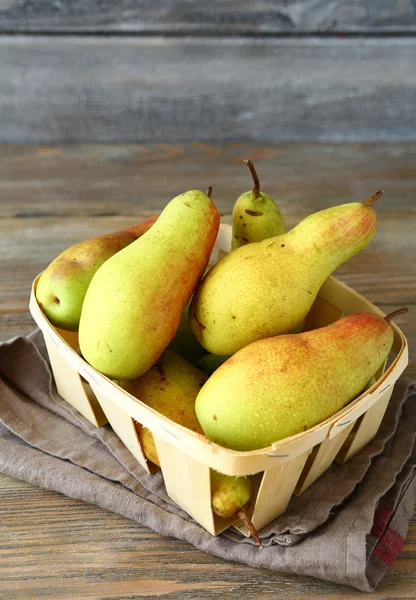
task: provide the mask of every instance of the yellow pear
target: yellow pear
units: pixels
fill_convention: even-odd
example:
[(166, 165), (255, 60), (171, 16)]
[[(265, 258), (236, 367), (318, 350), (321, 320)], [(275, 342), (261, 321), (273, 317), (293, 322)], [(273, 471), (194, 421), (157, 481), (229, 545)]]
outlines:
[(374, 234), (376, 227), (376, 216), (372, 206), (380, 195), (381, 191), (362, 203), (352, 203), (334, 207), (310, 215), (288, 233), (256, 243), (247, 244), (233, 251), (214, 266), (199, 284), (192, 299), (189, 314), (192, 329), (202, 345), (211, 353), (219, 355), (231, 355), (248, 344), (256, 340), (290, 332), (306, 317), (323, 283), (335, 269), (367, 245)]
[(64, 251), (52, 261), (41, 275), (36, 288), (36, 298), (45, 315), (54, 326), (71, 331), (78, 331), (82, 306), (86, 292), (94, 274), (105, 261), (143, 235), (153, 224), (157, 218), (156, 214), (139, 223), (126, 229), (83, 241), (72, 246)]
[(347, 316), (325, 327), (298, 334), (289, 334), (259, 340), (248, 345), (236, 353), (214, 372), (198, 394), (195, 408), (198, 419), (206, 436), (212, 441), (234, 450), (249, 451), (269, 446), (274, 442), (306, 430), (330, 417), (359, 395), (387, 357), (393, 342), (393, 330), (388, 322), (398, 311), (384, 319), (374, 313), (358, 313)]
[[(154, 365), (144, 375), (132, 380), (116, 381), (121, 387), (147, 405), (173, 421), (195, 432), (203, 433), (195, 414), (195, 398), (208, 377), (204, 373), (175, 353), (167, 348)], [(136, 427), (145, 456), (155, 464), (160, 466), (159, 460), (151, 431), (137, 423)]]
[(175, 335), (180, 323), (182, 313), (205, 269), (215, 242), (219, 226), (219, 214), (212, 200), (203, 191), (191, 190), (178, 196), (168, 203), (151, 229), (143, 236), (107, 260), (96, 272), (87, 290), (80, 319), (79, 336), (80, 349), (84, 358), (103, 374), (116, 379), (133, 379), (143, 374), (153, 365)]
[(249, 168), (252, 175), (254, 184), (253, 189), (242, 194), (237, 200), (234, 205), (232, 213), (232, 250), (249, 243), (262, 241), (271, 237), (277, 236), (286, 233), (285, 225), (279, 209), (274, 199), (260, 190), (260, 182), (252, 161), (248, 159), (243, 161)]

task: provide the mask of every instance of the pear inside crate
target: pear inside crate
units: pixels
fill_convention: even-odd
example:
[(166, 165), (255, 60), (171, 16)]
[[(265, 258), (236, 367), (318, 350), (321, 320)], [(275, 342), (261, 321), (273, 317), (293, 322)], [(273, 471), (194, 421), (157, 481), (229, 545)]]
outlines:
[[(209, 441), (205, 436), (191, 431), (168, 419), (125, 391), (84, 361), (78, 352), (78, 334), (52, 327), (42, 312), (36, 300), (35, 294), (38, 278), (34, 281), (30, 302), (30, 310), (35, 321), (43, 332), (58, 392), (87, 419), (98, 428), (108, 422), (129, 450), (149, 474), (155, 470), (147, 461), (140, 444), (135, 422), (149, 429), (153, 435), (168, 496), (214, 536), (233, 525), (245, 535), (249, 535), (246, 526), (235, 517), (225, 519), (212, 514), (210, 469), (232, 476), (251, 476), (255, 491), (250, 511), (253, 524), (258, 531), (285, 511), (292, 494), (302, 494), (334, 461), (342, 463), (350, 459), (376, 435), (385, 412), (396, 381), (407, 365), (408, 359), (406, 339), (397, 325), (391, 322), (394, 333), (391, 363), (380, 368), (371, 387), (333, 416), (305, 431), (274, 443), (268, 447), (245, 452), (230, 450)], [(345, 315), (365, 311), (384, 316), (382, 312), (353, 290), (333, 277), (329, 277), (323, 285), (305, 321), (305, 331), (330, 324)], [(229, 252), (231, 241), (231, 227), (222, 224), (209, 263), (214, 264)]]

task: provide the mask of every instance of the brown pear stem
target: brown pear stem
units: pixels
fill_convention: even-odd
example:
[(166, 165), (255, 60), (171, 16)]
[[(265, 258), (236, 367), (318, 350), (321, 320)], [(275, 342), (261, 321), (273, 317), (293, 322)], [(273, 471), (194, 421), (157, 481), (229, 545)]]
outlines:
[(256, 171), (253, 163), (250, 159), (246, 159), (242, 162), (249, 167), (249, 169), (253, 179), (254, 184), (253, 189), (253, 194), (256, 199), (260, 197), (260, 182)]
[(363, 204), (370, 207), (374, 205), (381, 195), (384, 193), (383, 190), (380, 190), (378, 191), (367, 199), (367, 200), (363, 202)]
[(385, 320), (388, 322), (393, 319), (397, 316), (401, 314), (404, 314), (408, 312), (408, 308), (404, 307), (396, 310), (384, 317), (384, 321)]
[(238, 511), (237, 515), (246, 526), (249, 530), (250, 536), (254, 537), (255, 540), (260, 548), (262, 547), (262, 543), (252, 522), (245, 509), (243, 508)]
[(212, 186), (209, 186), (207, 190), (206, 195), (210, 198), (211, 198), (212, 190)]

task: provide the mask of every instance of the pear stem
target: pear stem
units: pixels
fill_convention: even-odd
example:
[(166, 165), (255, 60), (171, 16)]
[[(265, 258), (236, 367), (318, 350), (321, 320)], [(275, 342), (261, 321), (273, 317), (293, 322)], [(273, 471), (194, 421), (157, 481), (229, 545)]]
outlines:
[(396, 310), (384, 317), (384, 321), (385, 320), (388, 322), (397, 316), (401, 314), (404, 314), (408, 312), (408, 308), (404, 307)]
[(237, 512), (237, 515), (244, 524), (248, 528), (250, 535), (250, 536), (254, 537), (255, 540), (260, 548), (262, 547), (262, 543), (252, 522), (245, 509), (243, 508)]
[(363, 202), (363, 204), (370, 207), (374, 205), (381, 195), (384, 193), (383, 190), (380, 190), (378, 191), (367, 199), (367, 200)]
[(256, 171), (253, 163), (250, 159), (246, 159), (242, 162), (249, 167), (249, 169), (253, 179), (254, 184), (253, 189), (253, 194), (256, 199), (260, 197), (260, 182)]
[(212, 190), (212, 186), (209, 186), (207, 190), (206, 195), (210, 198), (211, 198)]

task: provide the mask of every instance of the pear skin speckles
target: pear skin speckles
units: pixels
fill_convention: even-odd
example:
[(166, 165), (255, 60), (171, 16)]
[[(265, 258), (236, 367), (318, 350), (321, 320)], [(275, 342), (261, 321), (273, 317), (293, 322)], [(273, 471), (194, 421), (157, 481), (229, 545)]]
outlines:
[[(221, 260), (207, 277), (200, 282), (191, 302), (190, 320), (193, 331), (206, 350), (216, 355), (230, 355), (257, 339), (289, 333), (306, 317), (323, 283), (334, 270), (359, 251), (370, 241), (375, 232), (376, 218), (372, 208), (361, 203), (351, 203), (324, 210), (309, 216), (288, 233), (256, 243), (252, 243), (239, 247)], [(199, 331), (198, 322), (203, 323), (207, 329)], [(230, 314), (236, 315), (236, 319), (229, 319)]]
[(246, 451), (266, 447), (276, 441), (306, 430), (334, 414), (359, 394), (387, 357), (393, 342), (393, 330), (386, 320), (372, 313), (359, 313), (343, 318), (328, 326), (304, 333), (283, 335), (256, 341), (236, 353), (213, 373), (198, 395), (196, 402), (196, 414), (206, 436), (212, 441), (231, 449)]

